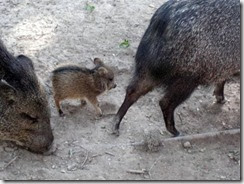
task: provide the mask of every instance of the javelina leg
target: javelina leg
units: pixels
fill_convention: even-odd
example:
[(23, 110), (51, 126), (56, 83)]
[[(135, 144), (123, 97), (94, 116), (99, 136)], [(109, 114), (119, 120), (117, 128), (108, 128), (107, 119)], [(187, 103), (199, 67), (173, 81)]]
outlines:
[(220, 104), (221, 104), (225, 103), (224, 90), (224, 86), (226, 81), (223, 81), (223, 82), (216, 84), (215, 89), (213, 95), (215, 95), (217, 101), (216, 102)]
[(60, 104), (60, 100), (59, 100), (55, 98), (55, 103), (60, 117), (63, 117), (64, 115), (63, 111), (61, 109)]
[(147, 94), (150, 91), (156, 86), (153, 82), (143, 78), (137, 78), (132, 81), (127, 88), (126, 93), (126, 95), (123, 103), (119, 109), (114, 119), (113, 120), (115, 124), (113, 131), (113, 134), (119, 135), (119, 129), (120, 123), (127, 111), (130, 107), (132, 105), (143, 95)]
[(180, 134), (179, 133), (175, 127), (174, 116), (174, 111), (178, 105), (179, 105), (187, 99), (191, 94), (197, 86), (193, 81), (186, 80), (182, 79), (178, 79), (178, 80), (174, 82), (166, 89), (166, 93), (164, 97), (159, 101), (159, 104), (163, 114), (165, 123), (167, 130), (175, 136), (177, 136)]
[(81, 99), (80, 101), (81, 103), (80, 107), (82, 108), (83, 107), (87, 104), (85, 100)]
[(97, 116), (101, 117), (102, 116), (102, 112), (99, 106), (99, 105), (98, 101), (96, 97), (88, 97), (89, 102), (93, 105), (96, 111)]

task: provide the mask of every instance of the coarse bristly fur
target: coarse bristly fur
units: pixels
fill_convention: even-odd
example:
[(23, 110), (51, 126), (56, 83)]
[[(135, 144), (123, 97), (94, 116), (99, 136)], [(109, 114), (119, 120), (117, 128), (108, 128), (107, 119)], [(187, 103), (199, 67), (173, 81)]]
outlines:
[(169, 0), (162, 5), (155, 13), (151, 19), (150, 24), (141, 40), (136, 54), (135, 63), (135, 70), (134, 77), (128, 87), (125, 99), (114, 119), (115, 122), (114, 133), (118, 134), (120, 122), (130, 106), (138, 100), (140, 96), (144, 95), (159, 85), (165, 88), (165, 96), (160, 100), (159, 104), (163, 114), (166, 126), (169, 132), (176, 136), (179, 134), (174, 125), (174, 109), (188, 98), (198, 85), (206, 85), (213, 84), (216, 86), (214, 92), (218, 103), (224, 103), (224, 85), (226, 80), (240, 71), (240, 1), (236, 0)]
[(0, 140), (10, 140), (23, 147), (24, 147), (33, 152), (43, 153), (48, 151), (53, 141), (53, 136), (50, 124), (50, 112), (46, 95), (43, 87), (39, 82), (34, 70), (34, 66), (30, 58), (23, 55), (15, 57), (7, 51), (2, 42), (0, 42), (0, 107)]
[(60, 115), (61, 116), (65, 115), (64, 114), (60, 106), (61, 101), (67, 99), (80, 99), (83, 106), (84, 100), (88, 100), (94, 107), (97, 115), (101, 116), (102, 112), (100, 108), (96, 97), (106, 91), (116, 87), (116, 85), (114, 82), (114, 74), (112, 70), (102, 62), (99, 58), (94, 58), (94, 62), (96, 66), (92, 69), (85, 68), (75, 65), (68, 65), (59, 67), (53, 71), (52, 81), (54, 96), (55, 103)]

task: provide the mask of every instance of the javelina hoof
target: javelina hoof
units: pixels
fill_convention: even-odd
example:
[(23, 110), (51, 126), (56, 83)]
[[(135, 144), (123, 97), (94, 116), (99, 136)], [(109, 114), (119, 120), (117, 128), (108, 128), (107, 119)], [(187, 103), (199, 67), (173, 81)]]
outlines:
[(223, 96), (216, 96), (216, 103), (220, 104), (224, 104), (226, 101)]
[(66, 116), (65, 115), (62, 110), (57, 111), (59, 112), (59, 116), (62, 117)]
[(81, 100), (81, 104), (80, 107), (82, 108), (88, 103), (84, 100)]
[(173, 137), (177, 137), (180, 136), (180, 132), (176, 130), (172, 131), (169, 132), (174, 135), (173, 136)]
[(113, 135), (119, 136), (119, 129), (115, 129), (115, 127), (112, 132)]
[(173, 137), (176, 137), (181, 136), (180, 132), (177, 131), (177, 132), (173, 134)]

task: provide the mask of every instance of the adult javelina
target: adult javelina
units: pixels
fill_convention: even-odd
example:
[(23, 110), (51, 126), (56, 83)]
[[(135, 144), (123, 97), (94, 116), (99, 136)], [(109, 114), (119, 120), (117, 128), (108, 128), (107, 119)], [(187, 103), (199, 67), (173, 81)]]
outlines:
[(50, 124), (50, 113), (46, 96), (41, 84), (40, 84), (34, 71), (34, 67), (32, 61), (28, 57), (21, 55), (16, 58), (7, 51), (2, 42), (0, 42), (0, 75), (1, 79), (0, 84), (0, 140), (10, 140), (21, 146), (26, 148), (31, 151), (41, 153), (47, 152), (53, 141), (53, 136)]
[(151, 91), (154, 87), (161, 86), (165, 88), (165, 96), (160, 100), (159, 104), (163, 114), (167, 130), (176, 136), (180, 134), (175, 127), (174, 118), (174, 111), (176, 107), (187, 99), (196, 88), (197, 86), (202, 85), (214, 84), (216, 86), (214, 92), (218, 103), (224, 102), (224, 85), (226, 80), (231, 76), (240, 70), (240, 0), (169, 0), (159, 8), (153, 16), (149, 25), (141, 41), (136, 54), (135, 62), (136, 64), (134, 77), (127, 88), (125, 99), (117, 114), (114, 119), (115, 123), (114, 133), (118, 134), (120, 122), (130, 106), (137, 101), (139, 97)]

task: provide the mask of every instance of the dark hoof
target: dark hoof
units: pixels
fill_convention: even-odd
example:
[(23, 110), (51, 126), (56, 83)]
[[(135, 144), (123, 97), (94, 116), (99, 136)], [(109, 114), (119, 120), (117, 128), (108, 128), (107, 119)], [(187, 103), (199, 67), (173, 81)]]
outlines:
[(181, 135), (180, 132), (177, 131), (173, 133), (173, 137), (177, 137)]
[(119, 129), (114, 129), (112, 132), (113, 135), (119, 136)]
[(226, 101), (223, 96), (216, 96), (216, 103), (219, 104), (224, 104)]
[(221, 100), (223, 99), (219, 100), (217, 99), (216, 103), (219, 104), (225, 104), (226, 102), (226, 100), (225, 99)]
[(82, 109), (87, 103), (87, 102), (83, 100), (82, 99), (80, 106)]
[(66, 115), (62, 112), (64, 111), (59, 110), (59, 115), (60, 117), (64, 117)]

